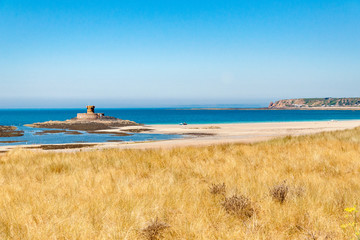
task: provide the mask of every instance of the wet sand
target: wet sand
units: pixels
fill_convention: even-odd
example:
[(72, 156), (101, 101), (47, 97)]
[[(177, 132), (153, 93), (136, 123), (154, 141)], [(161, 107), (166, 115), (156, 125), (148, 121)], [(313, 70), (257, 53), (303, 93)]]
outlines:
[[(103, 149), (108, 148), (131, 149), (167, 148), (186, 146), (203, 146), (215, 144), (232, 143), (252, 143), (267, 140), (278, 137), (285, 136), (294, 136), (317, 133), (327, 131), (334, 131), (354, 128), (360, 126), (360, 120), (352, 120), (348, 121), (328, 121), (306, 122), (295, 122), (251, 123), (217, 124), (200, 124), (178, 125), (152, 125), (138, 126), (120, 127), (102, 131), (105, 132), (117, 132), (121, 133), (128, 132), (141, 132), (145, 134), (173, 134), (184, 135), (184, 139), (177, 139), (161, 141), (136, 142), (111, 142), (99, 143), (94, 147), (89, 147), (81, 148), (83, 151), (87, 149)], [(15, 148), (23, 147), (24, 148), (38, 146), (40, 145), (26, 146), (0, 146), (0, 152)], [(79, 149), (58, 149), (53, 151), (59, 151), (66, 152), (79, 151)], [(84, 143), (85, 145), (90, 143)]]

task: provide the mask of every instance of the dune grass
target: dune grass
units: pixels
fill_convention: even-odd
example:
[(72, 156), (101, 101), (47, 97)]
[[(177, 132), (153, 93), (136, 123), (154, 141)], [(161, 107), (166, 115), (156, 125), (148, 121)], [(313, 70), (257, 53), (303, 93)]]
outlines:
[(351, 239), (352, 230), (339, 228), (346, 221), (344, 208), (360, 204), (360, 128), (352, 130), (340, 131), (306, 136), (281, 138), (256, 144), (232, 144), (203, 147), (187, 147), (170, 149), (138, 150), (101, 150), (73, 153), (48, 153), (20, 150), (14, 150), (0, 158), (0, 239), (272, 239)]

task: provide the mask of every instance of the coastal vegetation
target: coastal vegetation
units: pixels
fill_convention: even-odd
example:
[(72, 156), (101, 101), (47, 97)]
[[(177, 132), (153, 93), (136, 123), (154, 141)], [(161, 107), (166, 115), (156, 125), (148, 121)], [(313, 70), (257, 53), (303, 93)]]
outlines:
[[(18, 149), (9, 152), (0, 158), (0, 239), (273, 239), (352, 239), (356, 220), (347, 218), (344, 209), (359, 205), (360, 193), (360, 128), (355, 129), (295, 137), (286, 137), (253, 144), (230, 144), (201, 147), (185, 147), (168, 149), (134, 150), (119, 150), (115, 149), (84, 151), (73, 153), (40, 152)], [(346, 225), (350, 220), (351, 226)]]
[(275, 103), (271, 102), (269, 106), (270, 109), (297, 108), (329, 108), (333, 107), (337, 108), (346, 107), (359, 107), (360, 109), (360, 98), (301, 98), (299, 99), (288, 99), (276, 101)]

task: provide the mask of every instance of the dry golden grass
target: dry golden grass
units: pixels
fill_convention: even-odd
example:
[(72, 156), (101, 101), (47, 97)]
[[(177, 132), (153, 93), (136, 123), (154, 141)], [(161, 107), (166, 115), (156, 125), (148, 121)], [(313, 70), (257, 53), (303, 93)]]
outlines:
[[(108, 150), (72, 153), (43, 153), (20, 150), (13, 150), (0, 159), (0, 239), (270, 239), (347, 239), (347, 233), (339, 227), (345, 222), (343, 208), (358, 204), (360, 199), (360, 129), (359, 129), (297, 137), (288, 137), (250, 145), (233, 144), (204, 147), (189, 147), (159, 150)], [(287, 191), (284, 201), (278, 200), (273, 196), (285, 196), (274, 192), (280, 185), (286, 183)], [(242, 211), (251, 209), (251, 214)]]

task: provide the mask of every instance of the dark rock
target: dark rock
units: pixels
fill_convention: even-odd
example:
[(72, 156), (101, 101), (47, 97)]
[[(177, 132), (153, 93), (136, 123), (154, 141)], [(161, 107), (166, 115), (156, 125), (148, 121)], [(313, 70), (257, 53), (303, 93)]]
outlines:
[(17, 127), (11, 126), (1, 126), (0, 124), (0, 137), (19, 137), (24, 135), (24, 132), (22, 131), (17, 130)]

